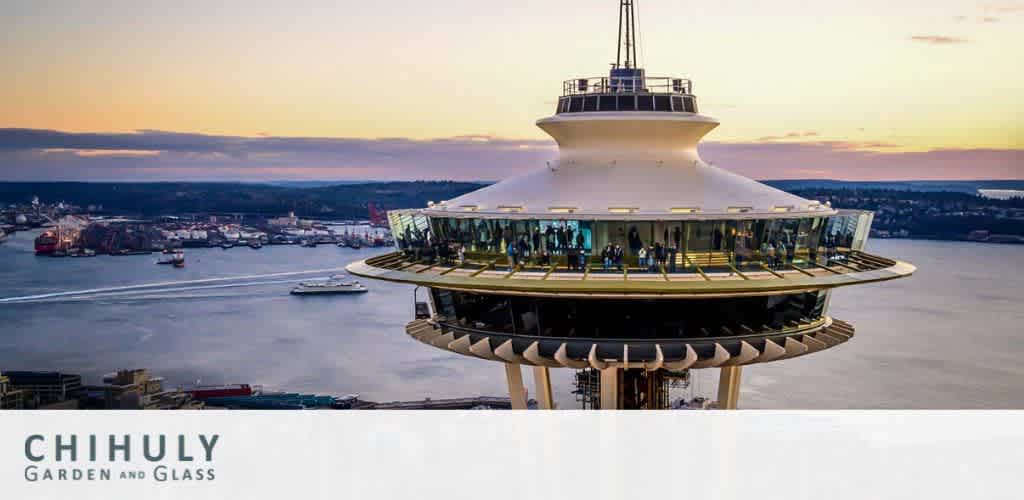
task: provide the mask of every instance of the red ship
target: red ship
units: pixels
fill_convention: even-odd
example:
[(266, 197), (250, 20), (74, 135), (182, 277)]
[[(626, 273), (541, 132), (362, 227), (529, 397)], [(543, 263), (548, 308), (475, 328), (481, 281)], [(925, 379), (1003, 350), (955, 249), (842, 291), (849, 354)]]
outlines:
[(200, 386), (189, 390), (193, 398), (197, 400), (204, 400), (208, 398), (221, 397), (248, 396), (253, 395), (253, 390), (251, 386), (247, 384), (233, 384), (235, 385), (212, 386)]
[(385, 210), (378, 209), (374, 202), (369, 202), (367, 206), (369, 214), (370, 224), (375, 227), (388, 227), (387, 214)]
[(34, 242), (35, 253), (39, 255), (48, 255), (53, 253), (57, 250), (59, 239), (57, 233), (54, 231), (46, 230), (36, 238)]

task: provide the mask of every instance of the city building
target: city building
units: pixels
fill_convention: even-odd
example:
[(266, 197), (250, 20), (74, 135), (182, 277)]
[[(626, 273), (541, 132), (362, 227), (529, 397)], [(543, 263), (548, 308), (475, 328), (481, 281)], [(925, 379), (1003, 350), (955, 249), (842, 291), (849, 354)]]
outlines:
[(79, 375), (48, 371), (10, 371), (4, 373), (13, 388), (22, 391), (26, 407), (39, 408), (68, 401), (75, 401), (82, 386), (81, 379)]
[(873, 213), (835, 210), (830, 205), (798, 197), (716, 167), (700, 158), (696, 145), (719, 121), (701, 114), (691, 81), (677, 77), (650, 77), (637, 65), (632, 1), (620, 2), (619, 58), (608, 76), (565, 80), (554, 114), (536, 123), (558, 143), (559, 158), (544, 167), (423, 209), (393, 211), (387, 216), (401, 251), (350, 264), (348, 270), (355, 275), (426, 287), (429, 303), (417, 303), (417, 319), (406, 325), (407, 334), (434, 347), (504, 364), (513, 408), (527, 407), (521, 365), (532, 366), (541, 408), (554, 408), (549, 368), (580, 369), (589, 407), (607, 409), (658, 409), (671, 407), (668, 389), (695, 369), (720, 369), (717, 407), (729, 409), (737, 407), (742, 366), (810, 355), (846, 343), (854, 334), (853, 326), (827, 314), (834, 288), (906, 277), (916, 270), (911, 264), (864, 252)]
[(82, 407), (89, 409), (197, 409), (203, 406), (201, 402), (193, 401), (191, 393), (180, 390), (164, 390), (162, 377), (151, 377), (147, 369), (131, 369), (121, 370), (103, 377), (103, 385), (87, 386), (82, 387)]
[(294, 212), (289, 212), (288, 216), (284, 217), (271, 218), (267, 220), (267, 224), (272, 227), (280, 228), (283, 227), (296, 227), (299, 223), (299, 218), (295, 216)]
[(23, 391), (18, 390), (11, 386), (9, 378), (5, 373), (0, 372), (0, 410), (22, 409), (24, 407), (23, 396)]

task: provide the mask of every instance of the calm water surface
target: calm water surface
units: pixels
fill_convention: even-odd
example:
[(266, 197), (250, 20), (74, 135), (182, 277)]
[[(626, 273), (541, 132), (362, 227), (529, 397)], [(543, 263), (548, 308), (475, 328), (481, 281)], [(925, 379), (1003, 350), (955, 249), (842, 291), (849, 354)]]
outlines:
[[(0, 369), (58, 370), (82, 374), (89, 383), (118, 368), (145, 367), (167, 379), (170, 385), (187, 385), (194, 382), (263, 384), (264, 388), (332, 394), (357, 393), (372, 401), (504, 394), (504, 376), (499, 364), (462, 357), (423, 345), (405, 335), (403, 326), (413, 315), (413, 287), (370, 281), (371, 293), (359, 296), (293, 297), (287, 293), (297, 281), (341, 273), (333, 270), (381, 251), (374, 249), (352, 250), (326, 245), (313, 249), (290, 246), (188, 250), (185, 270), (155, 265), (158, 255), (142, 256), (50, 259), (32, 255), (32, 233), (17, 233), (0, 246), (0, 298), (41, 296), (30, 301), (0, 303)], [(1022, 306), (1024, 247), (906, 240), (873, 240), (868, 250), (912, 262), (920, 269), (914, 277), (881, 284), (839, 289), (833, 296), (831, 314), (854, 324), (858, 333), (851, 342), (818, 354), (774, 364), (745, 367), (740, 405), (746, 408), (1024, 408), (1024, 310)], [(561, 407), (575, 408), (569, 370), (553, 370), (556, 396)], [(704, 370), (687, 393), (714, 394), (717, 370)], [(173, 281), (188, 282), (143, 289), (120, 288)], [(104, 289), (70, 297), (49, 294)], [(317, 269), (308, 275), (264, 276)], [(249, 278), (229, 281), (193, 281), (240, 276)]]

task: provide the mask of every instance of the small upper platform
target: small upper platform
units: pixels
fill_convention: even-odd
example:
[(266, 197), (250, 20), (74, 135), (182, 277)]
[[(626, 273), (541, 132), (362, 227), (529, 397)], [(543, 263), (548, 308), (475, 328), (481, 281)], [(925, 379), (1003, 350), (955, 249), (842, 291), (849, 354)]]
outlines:
[(645, 111), (658, 112), (697, 113), (696, 97), (692, 93), (692, 81), (677, 77), (645, 77), (641, 70), (631, 70), (640, 73), (616, 76), (614, 69), (612, 76), (580, 78), (563, 81), (563, 92), (556, 109), (556, 114), (595, 112), (641, 112)]

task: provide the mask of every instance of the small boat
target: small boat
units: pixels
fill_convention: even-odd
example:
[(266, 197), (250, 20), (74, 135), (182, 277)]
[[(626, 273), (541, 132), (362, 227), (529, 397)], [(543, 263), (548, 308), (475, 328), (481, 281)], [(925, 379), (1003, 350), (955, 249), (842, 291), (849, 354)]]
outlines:
[(317, 242), (314, 238), (310, 240), (306, 240), (302, 241), (301, 246), (304, 247), (314, 248), (317, 247)]
[(315, 282), (304, 282), (292, 289), (290, 293), (294, 295), (317, 295), (340, 294), (356, 294), (368, 292), (367, 288), (357, 281), (333, 281)]
[(177, 250), (168, 256), (157, 261), (157, 265), (172, 265), (177, 268), (183, 268), (185, 263), (185, 256), (183, 251)]
[(147, 250), (143, 250), (121, 249), (123, 250), (113, 251), (109, 254), (112, 256), (125, 256), (144, 255), (148, 255), (154, 252)]
[(94, 250), (86, 248), (76, 248), (68, 251), (68, 255), (71, 257), (95, 257), (96, 253)]
[(230, 242), (226, 241), (220, 244), (220, 247), (225, 250), (234, 247), (234, 244)]
[(263, 247), (262, 243), (258, 240), (251, 240), (248, 242), (248, 246), (253, 249), (259, 249)]

